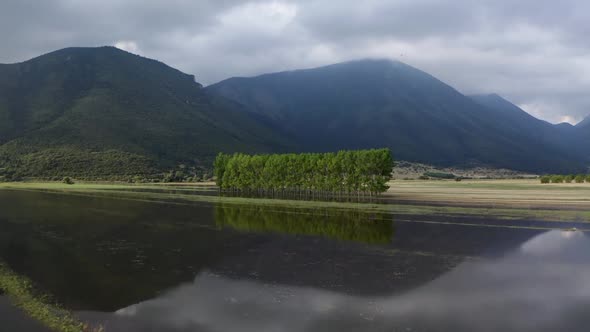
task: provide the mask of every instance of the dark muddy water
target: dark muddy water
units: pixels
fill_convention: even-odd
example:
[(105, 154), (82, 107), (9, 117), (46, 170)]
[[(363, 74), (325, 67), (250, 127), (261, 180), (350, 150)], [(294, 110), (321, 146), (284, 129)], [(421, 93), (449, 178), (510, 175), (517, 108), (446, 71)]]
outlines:
[[(31, 279), (39, 290), (49, 294), (82, 319), (104, 325), (107, 331), (469, 331), (587, 331), (590, 326), (590, 241), (584, 233), (557, 230), (467, 226), (469, 218), (453, 220), (423, 216), (402, 219), (381, 213), (344, 212), (335, 210), (301, 210), (228, 205), (182, 205), (16, 191), (0, 191), (0, 259), (18, 273)], [(12, 317), (12, 325), (20, 323), (0, 296), (0, 321)], [(517, 222), (490, 220), (492, 224), (515, 226)], [(532, 223), (541, 227), (552, 227), (555, 223)]]

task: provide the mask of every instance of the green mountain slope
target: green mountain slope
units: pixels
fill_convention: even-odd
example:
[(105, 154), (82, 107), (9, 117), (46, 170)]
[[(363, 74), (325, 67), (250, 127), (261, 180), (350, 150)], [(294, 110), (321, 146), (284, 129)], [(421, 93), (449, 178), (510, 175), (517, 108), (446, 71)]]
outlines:
[[(268, 118), (278, 129), (295, 137), (304, 150), (326, 151), (330, 150), (390, 146), (398, 159), (444, 165), (461, 165), (482, 164), (519, 170), (542, 172), (565, 172), (586, 170), (586, 161), (575, 153), (551, 142), (538, 139), (537, 128), (546, 126), (517, 108), (498, 111), (497, 107), (486, 106), (464, 95), (428, 74), (402, 63), (386, 60), (362, 60), (311, 69), (268, 74), (250, 78), (231, 78), (205, 88), (210, 92), (233, 100), (244, 105), (250, 110)], [(523, 131), (523, 123), (532, 123)]]
[(22, 63), (0, 66), (0, 169), (15, 171), (21, 176), (85, 175), (98, 177), (102, 176), (158, 173), (179, 163), (207, 164), (218, 151), (239, 151), (252, 152), (284, 150), (288, 143), (278, 137), (272, 129), (235, 103), (223, 98), (206, 94), (194, 78), (159, 62), (131, 54), (112, 47), (95, 48), (72, 48), (56, 51)]

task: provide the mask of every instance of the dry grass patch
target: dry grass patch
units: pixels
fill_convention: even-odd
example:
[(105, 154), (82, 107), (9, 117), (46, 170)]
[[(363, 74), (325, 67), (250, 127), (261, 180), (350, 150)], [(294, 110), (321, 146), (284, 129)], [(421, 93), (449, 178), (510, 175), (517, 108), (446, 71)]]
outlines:
[(443, 180), (430, 181), (411, 180), (413, 181), (391, 181), (389, 190), (385, 196), (400, 201), (419, 201), (425, 204), (431, 203), (446, 204), (453, 206), (477, 206), (541, 209), (561, 209), (590, 210), (590, 184), (583, 183), (559, 184), (542, 184), (537, 180), (465, 180), (460, 182)]

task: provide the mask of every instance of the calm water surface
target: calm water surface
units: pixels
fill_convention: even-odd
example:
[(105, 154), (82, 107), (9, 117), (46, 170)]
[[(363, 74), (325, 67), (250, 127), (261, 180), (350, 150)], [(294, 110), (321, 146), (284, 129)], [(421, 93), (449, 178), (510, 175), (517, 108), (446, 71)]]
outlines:
[[(300, 210), (224, 205), (185, 205), (14, 191), (0, 191), (0, 259), (17, 272), (32, 279), (38, 288), (50, 294), (82, 319), (103, 324), (107, 331), (463, 331), (587, 331), (590, 326), (590, 241), (584, 233), (553, 230), (470, 226), (444, 223), (466, 220), (446, 220), (429, 216), (413, 217), (411, 221), (386, 214), (315, 210)], [(0, 320), (15, 316), (9, 310), (0, 295)], [(541, 227), (556, 225), (551, 223), (533, 223)], [(488, 221), (500, 225), (510, 221)]]

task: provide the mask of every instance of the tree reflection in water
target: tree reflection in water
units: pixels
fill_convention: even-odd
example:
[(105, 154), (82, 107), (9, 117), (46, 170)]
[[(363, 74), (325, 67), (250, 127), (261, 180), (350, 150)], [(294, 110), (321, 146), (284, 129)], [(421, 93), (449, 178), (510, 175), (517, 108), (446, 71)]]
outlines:
[(318, 236), (340, 240), (376, 244), (389, 244), (394, 234), (394, 228), (392, 217), (383, 213), (370, 213), (348, 210), (324, 210), (320, 209), (308, 210), (301, 210), (275, 209), (266, 207), (248, 206), (225, 206), (221, 204), (215, 208), (215, 221), (219, 228), (229, 227), (235, 230), (249, 232), (271, 232), (298, 235), (305, 235)]

